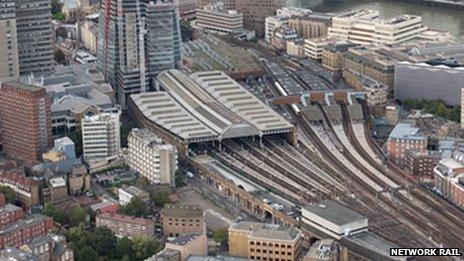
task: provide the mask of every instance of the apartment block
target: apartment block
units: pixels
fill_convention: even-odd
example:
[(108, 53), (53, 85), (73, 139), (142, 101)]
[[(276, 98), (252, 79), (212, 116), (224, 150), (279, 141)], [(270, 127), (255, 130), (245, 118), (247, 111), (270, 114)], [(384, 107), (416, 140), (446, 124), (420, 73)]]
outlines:
[(388, 159), (393, 163), (402, 168), (406, 168), (407, 163), (406, 158), (407, 154), (406, 153), (408, 150), (423, 151), (427, 150), (427, 138), (419, 134), (419, 128), (412, 127), (412, 123), (408, 122), (399, 122), (390, 134), (387, 141), (386, 146)]
[(28, 165), (32, 165), (40, 161), (43, 153), (50, 147), (53, 140), (51, 130), (51, 122), (50, 99), (46, 94), (44, 89), (36, 86), (23, 84), (16, 82), (4, 83), (0, 91), (0, 132), (3, 148), (7, 155), (13, 158), (21, 160)]
[(439, 151), (435, 151), (423, 150), (425, 151), (408, 150), (406, 153), (406, 157), (405, 168), (409, 174), (413, 175), (413, 176), (425, 181), (432, 179), (434, 175), (433, 171), (436, 166), (440, 161), (442, 159), (443, 153)]
[(183, 234), (200, 234), (204, 233), (205, 225), (205, 219), (204, 212), (197, 206), (166, 205), (160, 212), (162, 226), (164, 235), (169, 237), (182, 235)]
[(102, 213), (96, 216), (96, 226), (98, 227), (105, 226), (111, 229), (116, 235), (121, 237), (126, 236), (130, 237), (137, 236), (142, 236), (153, 237), (155, 231), (154, 225), (154, 221), (148, 219), (140, 218), (124, 215), (109, 213)]
[(85, 161), (105, 161), (116, 158), (118, 155), (121, 147), (120, 134), (120, 120), (119, 122), (120, 113), (101, 113), (93, 116), (87, 116), (81, 120), (81, 125), (83, 144), (83, 157)]
[(22, 208), (16, 206), (8, 203), (0, 207), (0, 228), (2, 228), (18, 221), (24, 218), (25, 214)]
[(251, 260), (280, 260), (289, 261), (298, 260), (302, 254), (302, 232), (296, 228), (283, 225), (279, 225), (251, 222), (240, 222), (231, 225), (229, 228), (229, 254), (232, 256), (245, 257)]
[(7, 186), (14, 190), (19, 197), (21, 201), (25, 204), (29, 206), (34, 205), (40, 203), (39, 188), (39, 182), (29, 177), (24, 176), (13, 172), (0, 172), (0, 186)]
[(146, 129), (133, 129), (129, 135), (128, 140), (128, 164), (130, 168), (138, 172), (143, 176), (147, 178), (150, 182), (160, 184), (158, 183), (175, 185), (175, 173), (177, 169), (177, 151), (176, 147), (170, 144), (167, 144), (154, 133)]
[(19, 247), (35, 237), (46, 235), (53, 227), (53, 219), (49, 217), (40, 215), (31, 215), (26, 218), (19, 221), (3, 228), (0, 232), (0, 249), (7, 247)]
[(11, 0), (1, 1), (0, 10), (0, 35), (3, 35), (0, 39), (0, 80), (12, 79), (19, 76), (18, 51), (17, 35), (16, 16), (16, 12), (15, 1)]

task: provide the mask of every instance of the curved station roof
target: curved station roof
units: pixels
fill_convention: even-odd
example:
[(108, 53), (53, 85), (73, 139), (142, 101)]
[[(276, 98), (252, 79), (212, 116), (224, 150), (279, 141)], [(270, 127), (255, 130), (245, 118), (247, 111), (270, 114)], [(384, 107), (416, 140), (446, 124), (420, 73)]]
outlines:
[(144, 116), (156, 124), (185, 140), (193, 142), (252, 136), (259, 136), (269, 134), (291, 132), (295, 127), (223, 72), (217, 71), (195, 73), (189, 76), (177, 70), (169, 70), (157, 75), (156, 84), (160, 91), (137, 94), (131, 95), (131, 98)]

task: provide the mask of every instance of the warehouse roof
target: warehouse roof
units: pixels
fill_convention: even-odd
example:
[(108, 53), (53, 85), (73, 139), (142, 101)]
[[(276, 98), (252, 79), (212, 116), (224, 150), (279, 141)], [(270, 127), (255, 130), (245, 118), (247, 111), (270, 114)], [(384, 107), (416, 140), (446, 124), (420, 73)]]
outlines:
[(305, 207), (306, 210), (335, 224), (341, 226), (346, 224), (356, 222), (367, 218), (363, 216), (340, 204), (336, 202), (330, 200), (326, 200), (318, 204), (313, 204)]
[(144, 116), (156, 124), (185, 140), (192, 141), (219, 140), (238, 137), (255, 136), (265, 134), (290, 132), (294, 128), (291, 124), (228, 76), (221, 72), (211, 72), (199, 73), (189, 76), (177, 70), (168, 70), (158, 75), (157, 80), (163, 91), (137, 94), (131, 95), (132, 100)]

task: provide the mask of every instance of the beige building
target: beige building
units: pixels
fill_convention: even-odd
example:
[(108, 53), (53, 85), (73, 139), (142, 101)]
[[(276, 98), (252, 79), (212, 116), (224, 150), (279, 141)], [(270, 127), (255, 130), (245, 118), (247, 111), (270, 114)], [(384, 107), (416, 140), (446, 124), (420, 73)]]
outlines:
[(91, 20), (85, 20), (80, 22), (79, 23), (79, 34), (80, 40), (83, 44), (84, 46), (90, 53), (95, 54), (97, 53), (97, 49), (98, 29), (98, 24)]
[(241, 32), (243, 31), (243, 14), (238, 12), (235, 10), (225, 10), (223, 2), (218, 2), (213, 4), (197, 9), (196, 13), (197, 21), (197, 27), (202, 30), (209, 32), (223, 35), (226, 34), (231, 34)]
[(65, 179), (61, 177), (56, 177), (58, 178), (53, 178), (49, 180), (50, 197), (50, 201), (53, 202), (58, 201), (67, 197), (68, 195), (68, 190), (67, 188)]
[(164, 236), (178, 236), (184, 234), (202, 234), (205, 229), (205, 216), (203, 211), (197, 206), (189, 206), (171, 205), (167, 205), (160, 211), (161, 221), (163, 229)]
[(330, 17), (313, 15), (301, 17), (292, 17), (288, 22), (289, 27), (295, 30), (299, 36), (305, 38), (305, 39), (326, 37), (327, 35), (328, 29), (331, 23)]
[(184, 261), (191, 255), (207, 255), (207, 238), (205, 234), (184, 234), (186, 235), (181, 235), (177, 237), (171, 241), (167, 241), (165, 245), (165, 249), (175, 250), (180, 252), (180, 261)]
[(324, 49), (328, 42), (329, 41), (325, 38), (316, 38), (312, 39), (305, 39), (304, 48), (305, 55), (310, 58), (317, 61), (321, 61)]
[(302, 232), (296, 228), (283, 225), (279, 225), (251, 222), (240, 222), (234, 224), (229, 227), (229, 253), (231, 256), (246, 257), (252, 260), (278, 260), (289, 261), (298, 260), (301, 256)]
[(146, 236), (152, 238), (154, 235), (154, 221), (148, 219), (140, 218), (124, 215), (109, 213), (100, 213), (96, 218), (96, 227), (105, 226), (111, 229), (116, 235), (121, 237), (125, 236), (129, 237), (138, 236)]
[(306, 56), (305, 51), (305, 47), (303, 39), (299, 39), (292, 41), (288, 41), (287, 44), (286, 49), (287, 47), (287, 54), (288, 54), (295, 57), (302, 58)]
[(333, 41), (327, 43), (324, 48), (321, 59), (322, 61), (322, 66), (329, 70), (333, 72), (341, 72), (343, 65), (343, 59), (344, 55), (348, 50), (350, 48), (356, 45), (349, 43), (345, 41)]
[(17, 35), (16, 28), (16, 16), (15, 1), (9, 0), (5, 1), (2, 1), (2, 5), (0, 7), (0, 26), (0, 35), (3, 37), (0, 37), (0, 80), (10, 79), (19, 76), (18, 53)]
[(68, 180), (69, 192), (71, 194), (76, 194), (81, 193), (90, 189), (91, 186), (90, 181), (90, 176), (87, 171), (87, 170), (84, 165), (79, 165), (81, 166), (74, 166), (71, 172), (68, 176)]

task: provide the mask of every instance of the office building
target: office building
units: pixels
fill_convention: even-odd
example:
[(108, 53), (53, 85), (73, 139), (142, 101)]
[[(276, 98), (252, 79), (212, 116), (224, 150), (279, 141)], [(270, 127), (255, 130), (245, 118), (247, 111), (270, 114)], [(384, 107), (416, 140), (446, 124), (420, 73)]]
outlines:
[(83, 153), (83, 157), (85, 161), (105, 161), (117, 158), (121, 147), (120, 134), (120, 113), (102, 113), (91, 116), (86, 116), (81, 122)]
[(5, 227), (0, 231), (0, 250), (7, 246), (14, 247), (19, 247), (35, 237), (46, 235), (54, 226), (53, 219), (50, 217), (34, 214), (36, 215), (31, 215), (26, 218)]
[[(97, 57), (99, 70), (103, 72), (105, 78), (116, 90), (118, 102), (125, 109), (126, 100), (130, 94), (145, 92), (153, 88), (153, 78), (162, 71), (176, 67), (180, 61), (180, 45), (181, 41), (178, 8), (171, 0), (145, 1), (137, 1), (133, 0), (121, 2), (113, 0), (105, 0), (102, 4), (102, 9), (99, 19), (99, 27)], [(115, 13), (114, 10), (122, 10)]]
[(54, 149), (57, 151), (62, 151), (65, 155), (67, 160), (72, 160), (76, 159), (75, 145), (73, 141), (68, 137), (61, 137), (63, 138), (55, 139), (54, 142)]
[(302, 245), (302, 232), (298, 229), (294, 227), (289, 227), (285, 225), (271, 224), (251, 222), (246, 222), (242, 221), (231, 225), (228, 232), (229, 236), (229, 253), (231, 256), (244, 257), (254, 260), (297, 260), (301, 257)]
[(163, 229), (164, 235), (169, 237), (178, 236), (184, 234), (200, 234), (204, 233), (205, 227), (205, 216), (203, 211), (197, 206), (166, 205), (160, 212), (161, 222)]
[(201, 30), (213, 33), (220, 34), (233, 34), (243, 32), (243, 15), (235, 10), (225, 10), (223, 2), (219, 2), (197, 9), (196, 14), (197, 21), (196, 26)]
[(402, 168), (406, 168), (406, 151), (408, 150), (425, 151), (427, 148), (427, 138), (419, 134), (419, 128), (412, 127), (412, 123), (408, 122), (399, 122), (390, 134), (388, 138), (386, 146), (388, 159), (393, 163)]
[(410, 15), (401, 15), (387, 20), (379, 19), (379, 12), (374, 10), (360, 9), (362, 10), (350, 11), (332, 18), (332, 25), (328, 30), (328, 36), (331, 37), (349, 41), (356, 44), (367, 45), (384, 45), (391, 46), (418, 38), (420, 34), (428, 29), (422, 25), (422, 19), (420, 16)]
[(90, 53), (95, 54), (97, 53), (98, 37), (98, 22), (96, 22), (92, 19), (87, 18), (86, 20), (80, 21), (79, 22), (79, 39), (82, 43), (84, 46)]
[(4, 83), (0, 91), (0, 127), (3, 150), (11, 157), (23, 161), (28, 165), (32, 165), (40, 161), (42, 157), (42, 153), (48, 150), (52, 143), (50, 101), (44, 89), (36, 86), (23, 84), (16, 82)]
[(265, 34), (264, 38), (266, 43), (271, 43), (271, 41), (274, 35), (274, 33), (276, 29), (282, 27), (280, 26), (288, 25), (289, 19), (290, 18), (286, 15), (278, 15), (274, 16), (270, 16), (265, 18)]
[(307, 15), (301, 16), (292, 16), (288, 22), (288, 26), (297, 32), (298, 36), (306, 39), (317, 38), (322, 38), (327, 37), (328, 31), (329, 26), (330, 28), (331, 22), (331, 16), (326, 14), (320, 14), (312, 13)]
[(18, 52), (19, 69), (20, 75), (41, 74), (50, 71), (54, 62), (53, 39), (53, 30), (51, 8), (51, 0), (19, 0), (14, 2), (16, 3), (16, 16)]
[(322, 60), (322, 56), (324, 49), (324, 47), (328, 44), (328, 40), (325, 38), (316, 38), (314, 39), (305, 39), (304, 49), (305, 53), (306, 56), (312, 59), (317, 61), (321, 61)]
[(126, 237), (141, 236), (145, 236), (151, 238), (153, 238), (155, 232), (154, 221), (149, 219), (139, 218), (131, 216), (109, 213), (102, 213), (96, 216), (96, 226), (98, 227), (105, 226), (112, 230), (116, 235), (121, 237), (128, 236)]
[(150, 182), (158, 184), (168, 184), (175, 185), (175, 173), (177, 170), (177, 151), (176, 147), (170, 144), (167, 144), (154, 133), (146, 129), (133, 129), (129, 135), (128, 140), (128, 164), (130, 168), (138, 172), (142, 176), (146, 177)]
[(305, 50), (304, 39), (302, 38), (298, 38), (296, 39), (291, 41), (287, 41), (286, 51), (288, 55), (299, 58), (303, 58), (306, 57)]
[(343, 65), (343, 58), (346, 52), (352, 47), (357, 45), (345, 41), (337, 40), (329, 41), (324, 48), (322, 55), (321, 61), (323, 67), (335, 73), (336, 71), (337, 73), (341, 72)]
[(442, 100), (447, 106), (457, 106), (461, 105), (461, 89), (464, 85), (464, 66), (451, 66), (440, 64), (433, 65), (425, 63), (412, 63), (404, 61), (405, 62), (400, 62), (395, 65), (394, 79), (395, 85), (394, 92), (395, 98), (402, 101), (406, 99), (421, 100)]
[(266, 17), (271, 16), (275, 14), (277, 9), (281, 8), (285, 6), (286, 2), (285, 0), (252, 0), (254, 1), (246, 0), (234, 0), (235, 4), (234, 9), (239, 12), (243, 13), (244, 21), (244, 25), (245, 29), (254, 30), (256, 33), (257, 37), (261, 38), (264, 37), (264, 25)]
[(141, 189), (134, 186), (126, 186), (128, 187), (119, 188), (118, 192), (119, 204), (122, 206), (124, 206), (131, 202), (132, 198), (138, 198), (142, 200), (144, 202), (148, 202), (150, 199), (150, 194), (147, 192)]
[(18, 51), (17, 35), (16, 16), (16, 12), (15, 1), (11, 0), (6, 0), (1, 2), (0, 9), (0, 35), (3, 35), (0, 39), (0, 80), (12, 79), (19, 76)]

